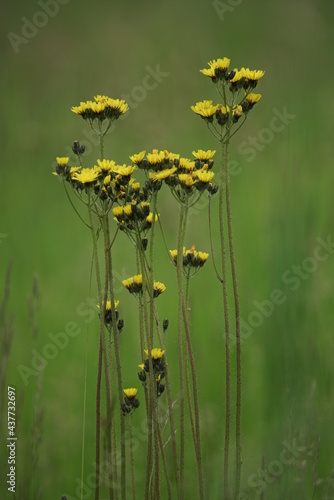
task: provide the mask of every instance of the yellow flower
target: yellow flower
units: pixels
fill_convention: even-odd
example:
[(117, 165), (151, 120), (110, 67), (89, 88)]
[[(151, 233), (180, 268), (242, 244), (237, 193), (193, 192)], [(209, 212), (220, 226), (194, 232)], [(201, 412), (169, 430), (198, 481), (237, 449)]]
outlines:
[[(152, 348), (151, 351), (151, 358), (155, 360), (158, 359), (162, 358), (163, 354), (164, 356), (165, 351), (160, 348)], [(144, 351), (148, 357), (148, 350), (144, 350)]]
[(137, 388), (130, 388), (126, 389), (123, 389), (123, 391), (128, 399), (132, 399), (136, 397), (138, 390)]
[[(148, 224), (152, 224), (153, 220), (153, 214), (151, 211), (150, 214), (146, 217), (146, 221)], [(155, 214), (155, 222), (159, 221), (158, 220), (158, 214)]]
[(196, 176), (199, 181), (203, 183), (207, 183), (211, 181), (214, 175), (214, 172), (210, 171), (196, 171)]
[(79, 115), (83, 115), (88, 108), (88, 103), (84, 102), (80, 102), (80, 104), (79, 106), (75, 106), (71, 108), (71, 111)]
[(192, 175), (186, 173), (184, 174), (179, 174), (178, 177), (180, 183), (185, 185), (188, 187), (189, 187), (193, 186), (196, 182), (192, 176)]
[(246, 96), (246, 100), (251, 104), (255, 104), (256, 103), (261, 99), (262, 95), (260, 94), (251, 93)]
[(111, 180), (111, 176), (109, 175), (105, 177), (104, 181), (104, 185), (107, 186), (110, 184)]
[(124, 165), (115, 165), (113, 169), (113, 171), (125, 177), (129, 176), (133, 173), (136, 168), (136, 166), (131, 166), (133, 165), (128, 166), (127, 167), (125, 163)]
[(211, 100), (205, 100), (201, 102), (197, 102), (195, 106), (191, 106), (191, 109), (197, 114), (203, 117), (204, 118), (210, 118), (214, 116), (218, 108), (218, 105), (213, 106)]
[(241, 79), (246, 77), (245, 71), (246, 71), (244, 67), (239, 70), (234, 68), (235, 74), (233, 78), (229, 80), (231, 84), (232, 83), (236, 83), (240, 81)]
[(193, 171), (195, 167), (195, 162), (187, 158), (180, 158), (179, 165), (179, 169), (182, 170)]
[(56, 157), (57, 165), (61, 167), (65, 167), (67, 166), (69, 161), (69, 157)]
[(166, 290), (166, 286), (163, 283), (154, 281), (154, 294), (153, 292), (154, 299)]
[(242, 115), (243, 109), (242, 111), (242, 106), (240, 105), (238, 105), (233, 108), (232, 114), (238, 117), (239, 117)]
[[(111, 300), (107, 300), (106, 307), (106, 311), (111, 311)], [(116, 310), (118, 306), (120, 301), (119, 300), (115, 300), (114, 302), (114, 306)], [(97, 307), (100, 308), (100, 304), (97, 304)]]
[(113, 209), (113, 213), (116, 218), (122, 217), (123, 213), (123, 208), (122, 206), (118, 206), (114, 208)]
[(203, 252), (199, 251), (198, 254), (198, 258), (204, 263), (208, 259), (209, 255), (208, 253)]
[(216, 152), (216, 150), (209, 150), (205, 151), (200, 149), (197, 152), (193, 151), (192, 152), (193, 156), (197, 159), (202, 161), (206, 161), (212, 159)]
[(146, 152), (145, 150), (144, 150), (139, 153), (131, 156), (130, 157), (131, 161), (135, 164), (138, 165), (144, 159)]
[(100, 169), (90, 168), (84, 168), (79, 172), (75, 172), (71, 175), (72, 179), (79, 182), (83, 184), (87, 184), (95, 182), (98, 178), (100, 173)]
[(134, 283), (138, 285), (142, 285), (142, 274), (138, 274), (140, 275), (135, 275), (133, 278)]
[(200, 70), (201, 73), (213, 79), (219, 78), (223, 78), (225, 76), (231, 60), (225, 57), (223, 59), (219, 59), (215, 60), (209, 62), (209, 69), (206, 69)]
[(169, 177), (176, 171), (176, 167), (174, 165), (173, 167), (168, 169), (162, 170), (162, 171), (157, 173), (153, 172), (150, 172), (149, 176), (152, 181), (153, 179), (153, 182), (161, 181), (168, 178)]
[(163, 160), (165, 157), (164, 151), (157, 152), (159, 151), (155, 149), (152, 152), (147, 154), (147, 158), (148, 162), (152, 165), (155, 165)]
[(124, 214), (128, 216), (129, 218), (132, 214), (132, 206), (130, 205), (125, 205), (123, 208), (123, 210)]
[(115, 166), (115, 162), (111, 160), (111, 161), (104, 159), (102, 160), (97, 160), (98, 167), (103, 171), (106, 172), (112, 171)]
[(244, 70), (244, 76), (249, 80), (253, 81), (257, 81), (264, 76), (265, 72), (262, 70), (251, 70), (248, 68)]
[(139, 364), (138, 367), (142, 370), (144, 370), (145, 364), (143, 363), (141, 364)]
[(173, 259), (176, 260), (177, 258), (177, 253), (179, 252), (175, 249), (176, 250), (171, 250), (169, 251)]

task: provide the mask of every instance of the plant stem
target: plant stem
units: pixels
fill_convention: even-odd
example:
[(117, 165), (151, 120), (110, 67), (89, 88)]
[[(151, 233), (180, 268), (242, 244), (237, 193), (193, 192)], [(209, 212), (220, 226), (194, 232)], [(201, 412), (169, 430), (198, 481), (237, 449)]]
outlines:
[(183, 253), (184, 231), (184, 223), (186, 216), (185, 212), (186, 210), (184, 206), (180, 205), (178, 237), (177, 248), (177, 273), (178, 295), (178, 343), (179, 365), (180, 393), (180, 481), (179, 498), (184, 498), (184, 471), (185, 449), (185, 408), (184, 377), (184, 368), (183, 341), (182, 337), (183, 327), (182, 306), (183, 286)]
[(222, 285), (223, 297), (224, 315), (225, 337), (225, 384), (226, 388), (225, 401), (225, 431), (224, 454), (224, 499), (228, 500), (229, 496), (229, 455), (230, 433), (231, 407), (231, 394), (230, 355), (230, 339), (229, 324), (228, 299), (226, 277), (226, 252), (225, 245), (224, 222), (224, 188), (225, 184), (224, 157), (224, 144), (221, 140), (221, 155), (219, 193), (219, 218), (220, 240), (221, 251), (222, 271)]
[[(191, 399), (191, 395), (189, 378), (188, 367), (188, 347), (185, 341), (184, 353), (185, 351), (185, 377), (187, 394), (189, 414), (190, 416), (191, 426), (196, 458), (198, 453), (198, 449), (195, 424), (193, 411)], [(186, 276), (186, 281), (185, 302), (186, 306), (187, 314), (189, 313), (189, 294), (190, 274), (189, 270)]]
[(236, 337), (236, 377), (237, 381), (236, 386), (236, 471), (235, 494), (235, 498), (238, 498), (240, 487), (241, 463), (242, 458), (241, 447), (241, 392), (242, 388), (241, 371), (241, 348), (240, 325), (240, 310), (238, 290), (235, 258), (233, 238), (232, 217), (231, 209), (230, 192), (229, 167), (228, 163), (229, 155), (229, 136), (226, 142), (226, 146), (224, 152), (224, 163), (226, 187), (226, 204), (228, 228), (229, 249), (231, 266), (234, 299), (235, 311)]
[(192, 377), (193, 389), (194, 410), (195, 418), (195, 426), (197, 447), (197, 451), (196, 455), (198, 472), (199, 492), (199, 496), (200, 500), (205, 499), (204, 490), (203, 470), (202, 461), (201, 445), (200, 430), (200, 422), (199, 411), (198, 396), (197, 379), (195, 361), (192, 346), (191, 337), (188, 318), (188, 313), (186, 307), (186, 303), (182, 293), (182, 307), (184, 324), (189, 356)]
[(117, 324), (115, 306), (115, 299), (113, 277), (112, 259), (110, 239), (109, 220), (108, 214), (104, 215), (105, 223), (105, 250), (108, 255), (108, 268), (109, 284), (111, 305), (112, 327), (114, 343), (114, 348), (116, 364), (117, 380), (119, 405), (120, 417), (121, 445), (121, 496), (122, 500), (126, 500), (126, 459), (125, 436), (125, 419), (122, 410), (123, 392), (122, 375), (120, 354)]
[[(96, 443), (96, 455), (95, 462), (96, 469), (95, 492), (95, 500), (99, 500), (99, 480), (100, 458), (100, 396), (102, 361), (103, 355), (106, 351), (104, 332), (104, 314), (100, 313), (100, 340), (102, 352), (100, 356), (100, 347), (99, 350), (98, 373), (96, 403), (96, 437), (99, 439)], [(97, 242), (90, 200), (91, 196), (91, 192), (89, 189), (88, 194), (88, 209), (89, 221), (93, 246), (93, 256), (95, 264), (95, 270), (98, 293), (98, 298), (101, 310), (104, 311), (104, 305), (102, 301), (102, 291), (100, 271)], [(106, 386), (108, 386), (108, 378), (107, 369), (105, 369), (106, 379)]]
[(129, 427), (130, 439), (130, 453), (131, 473), (131, 477), (133, 500), (136, 500), (135, 484), (134, 471), (134, 464), (133, 449), (133, 445), (132, 426), (132, 414), (130, 417)]

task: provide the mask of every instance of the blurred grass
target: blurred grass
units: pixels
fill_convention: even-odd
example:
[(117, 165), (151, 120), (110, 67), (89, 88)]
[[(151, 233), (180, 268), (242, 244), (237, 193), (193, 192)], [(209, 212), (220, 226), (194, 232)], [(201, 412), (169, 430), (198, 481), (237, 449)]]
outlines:
[[(1, 279), (3, 283), (7, 264), (13, 257), (10, 309), (15, 313), (15, 329), (8, 383), (25, 392), (20, 441), (18, 482), (29, 469), (29, 434), (32, 423), (32, 403), (36, 380), (32, 377), (25, 389), (18, 373), (17, 365), (30, 363), (32, 344), (26, 302), (34, 271), (39, 275), (41, 294), (37, 351), (49, 342), (47, 334), (61, 332), (69, 321), (74, 321), (81, 330), (44, 370), (42, 402), (46, 409), (38, 482), (44, 486), (43, 498), (60, 498), (64, 491), (74, 496), (80, 474), (81, 437), (86, 318), (78, 315), (77, 307), (95, 294), (95, 285), (89, 292), (90, 241), (87, 229), (78, 221), (51, 170), (55, 157), (64, 155), (74, 139), (85, 140), (86, 124), (68, 110), (71, 106), (102, 92), (116, 97), (128, 94), (144, 80), (147, 65), (169, 73), (108, 137), (107, 155), (124, 164), (130, 154), (156, 146), (190, 156), (193, 149), (218, 147), (202, 123), (190, 110), (190, 105), (205, 98), (217, 99), (213, 85), (197, 71), (213, 58), (231, 56), (232, 66), (246, 66), (266, 69), (266, 75), (258, 89), (264, 96), (236, 137), (230, 152), (243, 171), (232, 179), (232, 195), (242, 316), (246, 320), (254, 309), (254, 302), (268, 299), (273, 288), (282, 289), (288, 299), (243, 343), (243, 483), (246, 491), (249, 474), (257, 473), (263, 453), (267, 462), (278, 459), (284, 441), (303, 434), (303, 446), (310, 446), (320, 437), (319, 476), (328, 478), (334, 466), (332, 427), (333, 416), (332, 309), (334, 263), (332, 255), (293, 292), (282, 281), (283, 273), (313, 254), (318, 238), (333, 235), (332, 164), (333, 71), (330, 63), (333, 37), (330, 20), (334, 8), (331, 2), (298, 1), (293, 3), (243, 2), (221, 21), (211, 2), (115, 2), (79, 3), (72, 0), (15, 54), (7, 38), (8, 32), (20, 33), (23, 15), (30, 19), (39, 8), (38, 3), (9, 2), (0, 26), (3, 62), (0, 129), (2, 140), (0, 233), (8, 235), (0, 243)], [(221, 296), (210, 264), (192, 281), (193, 338), (198, 367), (210, 498), (220, 498), (223, 437), (224, 373)], [(166, 257), (161, 240), (156, 246), (158, 279), (166, 283), (168, 292), (158, 299), (161, 315), (170, 319), (167, 346), (177, 397), (176, 337), (175, 279)], [(134, 299), (122, 291), (120, 311), (126, 322), (121, 342), (125, 385), (135, 385), (139, 348)], [(87, 439), (85, 477), (93, 472), (94, 446), (94, 417), (97, 338), (93, 322), (88, 333)], [(269, 125), (274, 109), (284, 110), (297, 116), (250, 162), (239, 146)], [(209, 252), (207, 213), (204, 208), (190, 218), (186, 242)], [(120, 279), (134, 274), (135, 264), (132, 248), (123, 234), (115, 245), (114, 261)], [(175, 248), (177, 207), (168, 192), (160, 195), (160, 210), (169, 246)], [(267, 490), (273, 498), (283, 490), (290, 471), (286, 470)], [(303, 481), (312, 484), (312, 465)], [(187, 495), (192, 494), (192, 477), (187, 478)], [(96, 161), (96, 148), (86, 161)], [(255, 490), (248, 485), (250, 498), (255, 497)]]

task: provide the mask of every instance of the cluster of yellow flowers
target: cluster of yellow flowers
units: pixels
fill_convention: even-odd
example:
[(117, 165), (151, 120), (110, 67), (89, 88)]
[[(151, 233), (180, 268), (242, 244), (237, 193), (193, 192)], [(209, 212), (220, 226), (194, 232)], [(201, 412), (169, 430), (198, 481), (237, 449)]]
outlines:
[(114, 99), (107, 96), (98, 95), (94, 97), (94, 101), (89, 100), (85, 102), (80, 102), (80, 106), (74, 106), (70, 110), (86, 119), (91, 120), (97, 119), (101, 121), (106, 119), (113, 120), (118, 118), (126, 112), (129, 108), (127, 103), (122, 99)]
[[(122, 281), (123, 286), (131, 293), (134, 294), (141, 294), (143, 290), (143, 285), (142, 274), (139, 274)], [(157, 297), (166, 290), (166, 286), (163, 283), (154, 281), (153, 290), (153, 297), (155, 298)]]
[[(211, 78), (212, 82), (217, 85), (217, 89), (223, 99), (223, 104), (213, 104), (213, 100), (204, 100), (196, 103), (196, 105), (191, 106), (191, 109), (209, 123), (211, 124), (229, 128), (234, 124), (243, 116), (247, 117), (247, 114), (260, 99), (262, 95), (251, 92), (257, 85), (259, 80), (264, 76), (264, 71), (260, 70), (252, 70), (248, 68), (234, 69), (229, 69), (231, 59), (225, 58), (214, 60), (209, 62), (209, 68), (200, 70), (202, 74)], [(232, 95), (229, 100), (227, 94), (228, 89)]]

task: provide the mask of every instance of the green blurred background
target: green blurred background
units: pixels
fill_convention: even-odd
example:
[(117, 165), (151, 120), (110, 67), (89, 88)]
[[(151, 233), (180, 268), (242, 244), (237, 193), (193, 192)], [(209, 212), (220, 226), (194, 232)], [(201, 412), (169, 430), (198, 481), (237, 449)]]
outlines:
[[(202, 121), (190, 111), (190, 106), (201, 99), (218, 99), (211, 81), (198, 72), (213, 58), (229, 56), (232, 67), (246, 66), (267, 71), (257, 90), (264, 95), (232, 142), (231, 155), (237, 174), (231, 177), (235, 241), (243, 324), (259, 321), (243, 344), (243, 498), (258, 498), (256, 483), (262, 460), (266, 471), (265, 494), (267, 498), (312, 498), (315, 476), (319, 476), (314, 498), (331, 498), (334, 462), (333, 409), (333, 280), (334, 262), (333, 249), (322, 250), (323, 261), (311, 261), (320, 239), (334, 238), (332, 191), (332, 122), (333, 110), (332, 25), (333, 2), (308, 0), (269, 2), (264, 0), (207, 2), (99, 1), (94, 3), (71, 0), (43, 22), (41, 2), (8, 2), (0, 21), (2, 58), (0, 243), (1, 281), (4, 285), (7, 264), (13, 259), (8, 313), (13, 315), (14, 332), (6, 384), (16, 387), (19, 410), (17, 453), (17, 498), (31, 498), (58, 499), (65, 493), (76, 499), (80, 475), (86, 331), (89, 325), (85, 479), (93, 474), (97, 347), (97, 318), (89, 323), (88, 298), (95, 301), (96, 287), (89, 288), (91, 251), (90, 234), (71, 209), (61, 184), (51, 174), (56, 156), (66, 156), (74, 139), (87, 144), (86, 166), (95, 163), (99, 151), (89, 138), (87, 123), (70, 112), (70, 107), (101, 93), (130, 100), (130, 112), (106, 138), (106, 155), (120, 163), (128, 163), (128, 156), (144, 149), (162, 148), (190, 157), (193, 149), (217, 149), (217, 145)], [(222, 298), (211, 262), (192, 280), (192, 319), (194, 350), (197, 361), (206, 467), (208, 498), (221, 499), (224, 422), (224, 350)], [(120, 342), (125, 386), (136, 386), (136, 367), (140, 357), (135, 299), (122, 290), (121, 280), (135, 273), (135, 257), (130, 242), (120, 233), (115, 246), (116, 289), (125, 326)], [(166, 341), (173, 381), (173, 395), (177, 399), (178, 383), (176, 324), (176, 278), (160, 240), (156, 245), (157, 278), (167, 284), (167, 291), (159, 300), (160, 315), (171, 320)], [(25, 386), (17, 368), (21, 365), (31, 367), (33, 347), (40, 353), (51, 340), (47, 335), (62, 332), (70, 321), (81, 331), (47, 363), (39, 392), (36, 375), (30, 376)], [(209, 251), (207, 208), (203, 202), (191, 215), (186, 237), (187, 245)], [(175, 247), (178, 207), (167, 190), (160, 193), (159, 210), (170, 248)], [(27, 303), (37, 273), (40, 296), (37, 339), (33, 339)], [(254, 314), (277, 288), (286, 299), (267, 316)], [(139, 498), (144, 474), (145, 442), (135, 453)], [(285, 442), (298, 447), (293, 465), (277, 465)], [(6, 427), (1, 430), (1, 496), (5, 495)], [(161, 72), (155, 88), (145, 90), (146, 75), (159, 67)], [(46, 25), (29, 32), (30, 39), (18, 39), (27, 20)], [(278, 132), (270, 129), (276, 112), (290, 115)], [(186, 477), (186, 497), (195, 496), (193, 471)], [(39, 433), (38, 463), (34, 465), (32, 443)], [(134, 425), (140, 427), (144, 407), (134, 415)], [(32, 423), (44, 407), (43, 425)], [(217, 228), (213, 234), (218, 248)]]

